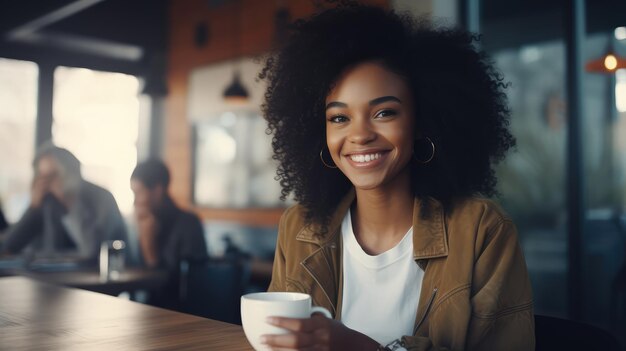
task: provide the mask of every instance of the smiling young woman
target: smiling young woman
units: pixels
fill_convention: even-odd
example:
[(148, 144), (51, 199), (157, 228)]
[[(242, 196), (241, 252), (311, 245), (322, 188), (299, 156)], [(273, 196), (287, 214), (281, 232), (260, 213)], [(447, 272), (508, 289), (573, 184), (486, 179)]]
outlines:
[(278, 173), (285, 197), (292, 192), (299, 204), (287, 210), (281, 219), (270, 291), (293, 291), (311, 294), (314, 303), (331, 310), (334, 320), (317, 315), (307, 319), (272, 318), (271, 322), (291, 331), (284, 335), (266, 335), (263, 342), (275, 349), (392, 350), (477, 349), (533, 350), (534, 330), (530, 284), (514, 224), (495, 203), (482, 197), (495, 194), (494, 166), (515, 142), (508, 130), (508, 111), (502, 81), (484, 54), (475, 50), (472, 36), (460, 30), (439, 29), (379, 8), (345, 4), (298, 23), (286, 44), (268, 60), (261, 77), (269, 81), (264, 110), (273, 138), (274, 157), (280, 162)]

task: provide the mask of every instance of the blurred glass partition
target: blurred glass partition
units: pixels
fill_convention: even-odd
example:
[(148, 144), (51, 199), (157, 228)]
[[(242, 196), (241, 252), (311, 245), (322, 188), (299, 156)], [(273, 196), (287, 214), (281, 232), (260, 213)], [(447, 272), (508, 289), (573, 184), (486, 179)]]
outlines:
[[(617, 172), (618, 182), (622, 184), (626, 184), (626, 69), (621, 69), (616, 71), (615, 84), (615, 103), (617, 111), (613, 139), (616, 151), (615, 158), (619, 168)], [(626, 188), (622, 188), (617, 193), (622, 213), (626, 213)], [(621, 40), (621, 45), (626, 46), (626, 39)]]
[(518, 227), (533, 285), (537, 313), (565, 316), (567, 308), (567, 282), (566, 185), (566, 154), (567, 120), (565, 106), (565, 47), (563, 41), (553, 41), (512, 48), (505, 48), (491, 53), (509, 85), (507, 90), (511, 112), (511, 129), (517, 140), (517, 147), (498, 168), (499, 188), (502, 196), (499, 200), (514, 220)]
[[(583, 315), (585, 320), (608, 329), (626, 331), (626, 255), (626, 229), (624, 223), (626, 204), (626, 149), (625, 112), (620, 110), (620, 105), (626, 98), (626, 92), (620, 91), (623, 83), (624, 70), (610, 71), (596, 71), (588, 70), (585, 75), (584, 95), (585, 99), (585, 127), (583, 131), (585, 172), (585, 188), (586, 206), (583, 242), (583, 261), (584, 297), (588, 302), (583, 305)], [(611, 52), (620, 57), (626, 57), (626, 41), (617, 39), (613, 29), (589, 34), (585, 42), (584, 62), (604, 61), (604, 56)], [(620, 309), (619, 302), (610, 298), (619, 292), (621, 285), (621, 320), (612, 320), (611, 315)], [(590, 11), (589, 18), (591, 22), (603, 20)], [(617, 334), (626, 343), (626, 334), (622, 333)], [(620, 268), (623, 273), (619, 276)]]
[(0, 183), (0, 205), (10, 223), (18, 220), (30, 202), (30, 187), (32, 175), (31, 163), (34, 156), (35, 142), (35, 128), (37, 108), (37, 91), (38, 69), (35, 63), (0, 58)]
[[(624, 157), (623, 141), (619, 141), (619, 131), (620, 119), (616, 106), (616, 75), (612, 73), (602, 73), (586, 72), (584, 92), (585, 102), (583, 139), (585, 144), (583, 148), (585, 166), (585, 195), (587, 199), (587, 207), (591, 210), (621, 208), (624, 200), (624, 191), (626, 184), (623, 177)], [(602, 33), (598, 34), (589, 34), (585, 43), (585, 51), (584, 62), (586, 63), (604, 56), (608, 48), (613, 45), (613, 33)]]
[(140, 110), (139, 89), (139, 82), (136, 77), (119, 73), (103, 72), (79, 68), (59, 67), (55, 72), (55, 78), (53, 139), (56, 144), (73, 152), (82, 163), (82, 171), (85, 178), (111, 191), (115, 198), (122, 213), (128, 213), (132, 210), (133, 196), (129, 184), (131, 174), (137, 162), (137, 147)]

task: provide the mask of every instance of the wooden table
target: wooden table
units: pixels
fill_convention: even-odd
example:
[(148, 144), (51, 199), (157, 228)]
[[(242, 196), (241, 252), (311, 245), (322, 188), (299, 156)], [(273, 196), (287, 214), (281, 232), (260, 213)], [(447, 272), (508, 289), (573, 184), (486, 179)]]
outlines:
[(13, 271), (15, 275), (24, 276), (40, 281), (68, 287), (78, 288), (106, 294), (116, 296), (123, 292), (132, 292), (138, 290), (147, 290), (156, 289), (166, 284), (168, 279), (167, 272), (159, 270), (137, 269), (130, 268), (125, 270), (120, 274), (119, 278), (114, 280), (102, 281), (98, 271), (94, 269), (86, 269), (74, 271), (48, 272), (43, 272), (21, 269)]
[(0, 350), (208, 350), (237, 351), (252, 350), (240, 326), (225, 323), (153, 307), (122, 299), (87, 291), (56, 286), (22, 277), (0, 277)]

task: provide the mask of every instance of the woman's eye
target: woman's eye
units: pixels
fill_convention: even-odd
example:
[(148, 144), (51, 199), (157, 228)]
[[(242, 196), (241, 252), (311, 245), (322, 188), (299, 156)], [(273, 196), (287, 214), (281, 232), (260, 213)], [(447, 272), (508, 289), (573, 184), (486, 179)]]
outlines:
[(394, 116), (397, 114), (395, 110), (382, 110), (375, 116), (378, 117), (383, 117), (381, 118)]
[(348, 121), (348, 119), (346, 116), (340, 115), (335, 115), (337, 116), (332, 116), (328, 118), (328, 121), (332, 123), (342, 123)]

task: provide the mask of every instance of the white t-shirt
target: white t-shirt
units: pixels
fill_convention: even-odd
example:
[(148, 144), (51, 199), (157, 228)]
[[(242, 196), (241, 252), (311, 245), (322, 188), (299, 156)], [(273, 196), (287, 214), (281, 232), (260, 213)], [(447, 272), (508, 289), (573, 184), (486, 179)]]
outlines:
[(364, 252), (355, 237), (352, 226), (350, 211), (348, 211), (342, 222), (343, 252), (343, 294), (341, 318), (342, 323), (348, 327), (370, 337), (379, 343), (385, 345), (396, 339), (406, 335), (413, 335), (413, 331), (424, 272), (419, 267), (413, 259), (413, 231), (411, 227), (402, 240), (393, 248), (376, 256), (371, 256)]

